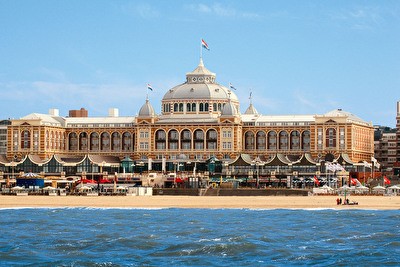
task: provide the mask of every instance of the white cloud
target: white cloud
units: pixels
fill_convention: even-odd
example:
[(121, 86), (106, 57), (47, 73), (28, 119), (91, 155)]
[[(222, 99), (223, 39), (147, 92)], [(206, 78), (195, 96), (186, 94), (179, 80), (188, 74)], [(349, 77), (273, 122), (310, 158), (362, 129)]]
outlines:
[(258, 14), (250, 12), (245, 12), (239, 11), (234, 8), (229, 6), (225, 6), (219, 3), (215, 3), (210, 5), (203, 4), (202, 3), (198, 4), (188, 5), (187, 7), (191, 10), (199, 13), (212, 15), (220, 17), (236, 17), (250, 19), (260, 18), (261, 16)]
[(378, 7), (373, 7), (366, 6), (362, 7), (358, 7), (336, 13), (331, 16), (332, 19), (343, 22), (353, 29), (358, 30), (369, 30), (373, 29), (379, 25), (384, 21), (384, 16), (385, 11)]
[(137, 3), (131, 3), (123, 5), (120, 8), (123, 13), (134, 15), (146, 19), (151, 19), (156, 18), (160, 16), (160, 11), (153, 6), (147, 3), (135, 4)]

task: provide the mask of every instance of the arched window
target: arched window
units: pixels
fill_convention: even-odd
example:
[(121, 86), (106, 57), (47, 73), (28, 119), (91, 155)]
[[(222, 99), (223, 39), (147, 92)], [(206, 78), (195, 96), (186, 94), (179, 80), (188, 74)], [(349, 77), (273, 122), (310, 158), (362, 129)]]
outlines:
[(302, 133), (302, 149), (306, 151), (309, 151), (310, 149), (310, 131), (307, 130)]
[(90, 139), (90, 150), (93, 151), (98, 151), (99, 149), (99, 134), (96, 132), (92, 133), (91, 132)]
[(181, 132), (181, 149), (188, 150), (192, 149), (191, 148), (191, 144), (192, 138), (191, 132), (188, 130), (186, 129)]
[(73, 132), (69, 134), (69, 141), (68, 139), (69, 146), (69, 150), (71, 151), (78, 150), (78, 137), (76, 133), (74, 132)]
[(328, 128), (326, 131), (326, 147), (330, 147), (331, 148), (336, 147), (336, 129), (332, 128)]
[(86, 132), (82, 132), (81, 134), (80, 132), (79, 139), (79, 150), (82, 151), (86, 151), (88, 149), (87, 144), (88, 141), (87, 134)]
[(199, 112), (203, 112), (204, 110), (204, 105), (205, 104), (201, 103), (199, 105)]
[(203, 150), (204, 148), (204, 132), (202, 130), (198, 129), (199, 130), (195, 130), (194, 135), (194, 148), (197, 150)]
[(192, 112), (196, 112), (196, 103), (192, 103)]
[(191, 104), (189, 103), (187, 103), (186, 108), (186, 112), (191, 112)]
[(179, 134), (177, 130), (170, 130), (168, 134), (168, 148), (172, 150), (177, 150), (178, 148)]
[(254, 133), (249, 131), (245, 133), (245, 149), (248, 150), (252, 150), (256, 147), (253, 146), (255, 145), (254, 134)]
[(266, 148), (266, 135), (264, 131), (259, 131), (258, 133), (257, 131), (256, 142), (257, 146), (256, 147), (257, 150), (265, 150)]
[(268, 149), (271, 150), (276, 150), (277, 148), (277, 135), (275, 131), (272, 131), (268, 132)]
[(217, 111), (217, 104), (215, 103), (213, 103), (213, 112)]
[(209, 110), (209, 104), (207, 103), (205, 103), (204, 107), (204, 111), (208, 112)]
[(290, 135), (290, 149), (293, 150), (300, 150), (300, 135), (299, 131), (295, 130), (296, 131), (292, 131)]
[(183, 112), (183, 103), (179, 103), (179, 112)]
[(111, 140), (112, 138), (111, 143), (111, 150), (114, 151), (120, 151), (121, 147), (121, 137), (119, 133), (118, 132), (114, 132), (113, 134), (112, 132)]
[(101, 134), (101, 151), (106, 151), (110, 150), (110, 137), (109, 133), (105, 132)]
[(281, 131), (279, 134), (279, 149), (282, 150), (287, 150), (288, 148), (288, 133), (285, 131)]
[(123, 151), (130, 151), (132, 148), (132, 140), (131, 133), (127, 132), (124, 132), (122, 136), (122, 147)]
[(156, 150), (165, 150), (166, 148), (166, 132), (163, 130), (157, 130), (155, 133), (155, 138)]
[(178, 112), (178, 105), (176, 102), (174, 105), (174, 112)]
[(206, 145), (207, 149), (213, 150), (217, 149), (217, 143), (218, 135), (216, 130), (212, 129), (211, 129), (207, 131), (206, 138)]

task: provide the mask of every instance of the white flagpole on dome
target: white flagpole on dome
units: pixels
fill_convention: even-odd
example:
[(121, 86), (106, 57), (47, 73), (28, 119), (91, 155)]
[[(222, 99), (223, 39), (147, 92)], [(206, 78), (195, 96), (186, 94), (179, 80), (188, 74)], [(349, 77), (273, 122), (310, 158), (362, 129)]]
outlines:
[(200, 59), (202, 59), (202, 49), (203, 51), (202, 44), (202, 38), (200, 41)]

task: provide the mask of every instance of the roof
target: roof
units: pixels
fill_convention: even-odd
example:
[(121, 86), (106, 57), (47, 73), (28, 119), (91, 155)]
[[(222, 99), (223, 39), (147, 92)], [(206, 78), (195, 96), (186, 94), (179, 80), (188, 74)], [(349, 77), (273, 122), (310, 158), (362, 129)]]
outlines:
[(226, 87), (215, 83), (215, 79), (216, 75), (207, 69), (204, 65), (202, 59), (200, 59), (200, 63), (195, 70), (186, 74), (186, 82), (178, 85), (167, 91), (163, 97), (163, 101), (176, 100), (184, 99), (187, 100), (208, 100), (212, 99), (219, 100), (227, 100), (231, 98), (233, 102), (239, 103), (236, 94)]
[(228, 103), (225, 104), (222, 110), (221, 115), (222, 116), (234, 116), (238, 115), (238, 111), (237, 110), (231, 101), (229, 99)]
[(134, 123), (135, 117), (117, 117), (110, 116), (106, 117), (69, 117), (65, 118), (66, 123), (66, 127), (76, 124), (130, 124)]
[(350, 122), (357, 122), (363, 124), (370, 124), (368, 123), (357, 116), (349, 112), (344, 111), (341, 109), (337, 109), (330, 111), (319, 117), (340, 117), (345, 118)]
[(306, 153), (297, 161), (293, 162), (294, 165), (305, 166), (311, 166), (316, 165), (317, 162), (315, 162), (310, 153)]
[(88, 157), (90, 161), (98, 165), (100, 165), (104, 164), (104, 166), (110, 166), (108, 165), (115, 166), (119, 166), (121, 161), (120, 161), (119, 157), (114, 156), (98, 155), (89, 155)]
[(245, 112), (245, 114), (252, 114), (257, 115), (258, 113), (256, 109), (255, 108), (251, 102), (249, 106)]
[(238, 102), (237, 96), (231, 91), (227, 88), (223, 86), (218, 84), (202, 83), (187, 83), (187, 82), (176, 86), (166, 92), (162, 100), (177, 100), (181, 99), (190, 100), (211, 100), (209, 99), (218, 100), (226, 100), (230, 97), (233, 101)]
[(155, 114), (154, 109), (150, 103), (148, 99), (146, 99), (146, 101), (141, 108), (139, 112), (139, 117), (153, 117)]
[(278, 153), (270, 160), (270, 161), (265, 163), (265, 165), (276, 166), (278, 165), (281, 166), (287, 165), (291, 163), (286, 157), (285, 155)]
[(246, 113), (241, 115), (242, 117), (242, 121), (245, 122), (255, 122), (256, 124), (267, 123), (281, 123), (290, 122), (307, 123), (314, 122), (315, 120), (314, 115), (268, 115), (246, 114)]
[(22, 120), (39, 120), (41, 125), (58, 126), (64, 126), (65, 122), (65, 119), (62, 117), (58, 116), (54, 116), (47, 114), (35, 113), (31, 113), (19, 119)]
[(250, 165), (252, 164), (252, 160), (250, 155), (248, 154), (240, 154), (235, 160), (228, 164), (230, 165), (237, 166), (241, 166)]

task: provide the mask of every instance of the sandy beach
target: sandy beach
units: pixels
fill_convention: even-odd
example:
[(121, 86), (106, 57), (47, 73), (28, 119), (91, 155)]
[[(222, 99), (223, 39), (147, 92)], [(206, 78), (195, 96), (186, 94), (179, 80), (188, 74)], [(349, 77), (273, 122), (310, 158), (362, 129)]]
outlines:
[(355, 201), (359, 203), (358, 205), (336, 205), (337, 196), (239, 196), (206, 196), (202, 197), (198, 196), (0, 196), (0, 208), (27, 207), (88, 207), (121, 208), (227, 208), (275, 209), (279, 208), (298, 209), (316, 209), (323, 208), (346, 209), (368, 209), (395, 210), (400, 208), (400, 197), (392, 196), (354, 196), (350, 197), (350, 201)]

